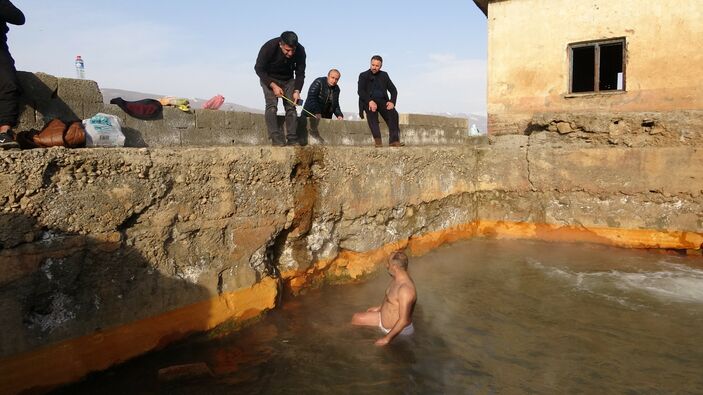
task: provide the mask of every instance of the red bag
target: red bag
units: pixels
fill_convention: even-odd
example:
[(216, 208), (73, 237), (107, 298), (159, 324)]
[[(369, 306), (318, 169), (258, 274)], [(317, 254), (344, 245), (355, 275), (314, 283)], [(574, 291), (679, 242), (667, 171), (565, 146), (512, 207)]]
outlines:
[(223, 96), (218, 94), (209, 100), (205, 103), (204, 104), (202, 108), (204, 109), (208, 109), (217, 110), (222, 106), (225, 100)]
[(152, 99), (146, 99), (130, 102), (126, 101), (120, 97), (111, 99), (110, 103), (118, 105), (119, 107), (129, 115), (138, 119), (147, 120), (152, 120), (157, 119), (162, 116), (163, 106), (158, 100)]

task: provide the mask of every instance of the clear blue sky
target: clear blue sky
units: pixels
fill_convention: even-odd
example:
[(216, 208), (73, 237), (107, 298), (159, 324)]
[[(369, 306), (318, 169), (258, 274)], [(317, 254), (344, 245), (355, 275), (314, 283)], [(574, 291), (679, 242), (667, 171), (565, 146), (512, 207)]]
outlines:
[(486, 18), (471, 0), (418, 1), (317, 1), (239, 1), (211, 0), (189, 1), (137, 0), (12, 0), (28, 17), (25, 26), (10, 26), (9, 45), (19, 70), (38, 71), (69, 78), (75, 75), (73, 60), (79, 53), (85, 60), (87, 78), (96, 80), (101, 87), (125, 89), (157, 94), (207, 98), (221, 92), (228, 101), (256, 108), (263, 107), (263, 96), (253, 67), (260, 45), (286, 30), (295, 30), (306, 49), (308, 66), (304, 97), (310, 82), (333, 67), (341, 70), (342, 110), (347, 113), (356, 112), (356, 83), (359, 73), (367, 69), (371, 55), (380, 53), (384, 58), (383, 69), (389, 73), (399, 90), (398, 111), (405, 113), (486, 113)]

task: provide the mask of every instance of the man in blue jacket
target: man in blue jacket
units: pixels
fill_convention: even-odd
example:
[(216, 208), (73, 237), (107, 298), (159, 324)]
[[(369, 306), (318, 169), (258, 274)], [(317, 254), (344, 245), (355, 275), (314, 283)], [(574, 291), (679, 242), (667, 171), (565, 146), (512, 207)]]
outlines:
[[(298, 41), (298, 37), (293, 31), (287, 31), (282, 33), (280, 37), (269, 40), (261, 47), (254, 67), (263, 90), (266, 105), (265, 114), (265, 119), (269, 135), (274, 146), (281, 146), (286, 145), (286, 140), (278, 125), (277, 118), (277, 111), (278, 99), (285, 97), (297, 103), (304, 83), (306, 64), (306, 55), (304, 47)], [(299, 145), (296, 132), (297, 114), (295, 105), (284, 99), (283, 103), (286, 113), (285, 118), (286, 136), (288, 145)]]
[(319, 134), (318, 126), (320, 118), (331, 119), (334, 114), (338, 120), (344, 119), (339, 103), (340, 87), (339, 89), (338, 82), (341, 77), (341, 73), (336, 69), (332, 69), (328, 72), (327, 77), (320, 77), (314, 80), (309, 89), (304, 108), (308, 112), (315, 115), (313, 118), (306, 113), (303, 114), (310, 117), (308, 125), (309, 134), (324, 144), (324, 140)]
[(7, 42), (7, 34), (9, 31), (7, 24), (22, 25), (25, 23), (25, 15), (8, 0), (0, 0), (0, 149), (16, 148), (20, 146), (15, 140), (12, 127), (16, 126), (18, 115), (18, 103), (20, 91), (16, 73), (15, 64), (14, 60), (10, 54)]
[[(374, 141), (375, 147), (382, 147), (382, 142), (378, 118), (379, 112), (387, 125), (389, 130), (389, 146), (394, 147), (399, 147), (405, 145), (400, 140), (399, 115), (395, 107), (398, 95), (397, 90), (387, 73), (381, 70), (383, 59), (380, 55), (375, 55), (371, 58), (370, 69), (360, 74), (358, 82), (359, 108), (359, 115), (363, 119), (365, 113)], [(390, 91), (390, 99), (388, 94)]]

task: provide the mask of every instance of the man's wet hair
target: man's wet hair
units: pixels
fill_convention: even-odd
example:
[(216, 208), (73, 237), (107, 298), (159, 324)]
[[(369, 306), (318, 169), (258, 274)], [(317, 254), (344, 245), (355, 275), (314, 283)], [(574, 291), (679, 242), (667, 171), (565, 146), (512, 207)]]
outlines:
[(297, 47), (298, 43), (298, 38), (297, 34), (292, 31), (286, 31), (281, 34), (280, 39), (280, 40), (283, 44), (288, 45), (292, 47)]
[(407, 270), (409, 261), (408, 256), (402, 251), (398, 250), (391, 253), (389, 260), (391, 264), (397, 265), (405, 270)]
[(371, 61), (376, 60), (381, 61), (379, 62), (383, 63), (383, 58), (379, 55), (374, 55), (373, 57), (372, 55)]

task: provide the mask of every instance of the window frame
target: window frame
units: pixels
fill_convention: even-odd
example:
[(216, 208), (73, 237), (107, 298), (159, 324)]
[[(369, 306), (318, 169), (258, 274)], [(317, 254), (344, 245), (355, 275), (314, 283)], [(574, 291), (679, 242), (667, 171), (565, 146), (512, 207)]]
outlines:
[[(618, 37), (608, 39), (587, 41), (571, 43), (567, 45), (569, 75), (567, 96), (573, 96), (607, 94), (623, 93), (627, 92), (626, 74), (627, 52), (627, 44), (626, 37)], [(622, 56), (622, 68), (623, 80), (622, 89), (606, 90), (600, 90), (600, 47), (604, 45), (611, 45), (613, 44), (621, 44), (623, 53)], [(573, 50), (576, 48), (583, 48), (586, 47), (594, 47), (595, 56), (594, 69), (594, 91), (573, 92), (573, 73), (574, 69), (573, 56)]]

